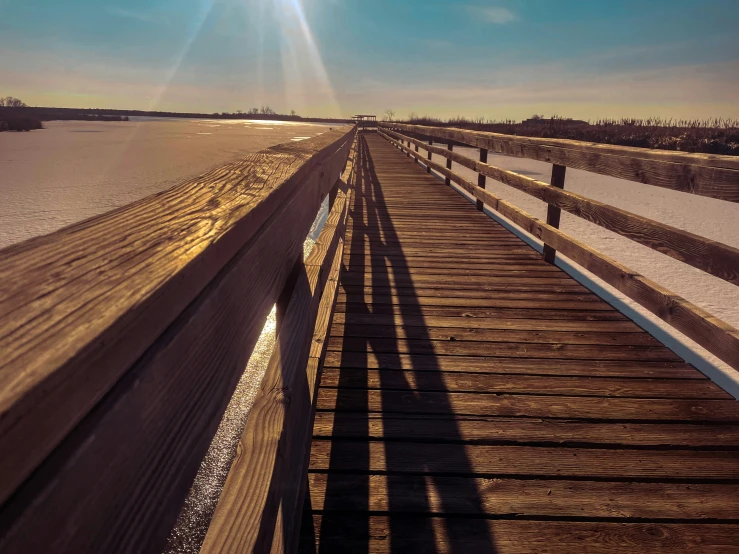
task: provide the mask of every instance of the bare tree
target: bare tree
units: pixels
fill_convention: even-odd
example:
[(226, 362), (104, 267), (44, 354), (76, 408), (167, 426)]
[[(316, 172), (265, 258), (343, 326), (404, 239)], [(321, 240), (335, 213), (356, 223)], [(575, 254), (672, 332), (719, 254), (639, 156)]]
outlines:
[(298, 115), (297, 114), (295, 110), (291, 110), (290, 113), (290, 115), (294, 117)]
[(408, 121), (411, 122), (418, 120), (419, 117), (417, 113), (415, 112), (411, 112), (408, 116)]
[(0, 107), (9, 107), (13, 108), (28, 107), (25, 103), (19, 99), (11, 96), (8, 96), (4, 98), (0, 98)]
[(247, 113), (250, 115), (254, 115), (259, 114), (259, 109), (257, 108), (250, 108)]
[(395, 113), (392, 109), (387, 109), (384, 111), (384, 115), (383, 120), (386, 121), (393, 121), (393, 120)]
[(260, 113), (266, 115), (273, 115), (276, 113), (271, 107), (267, 106), (262, 106)]

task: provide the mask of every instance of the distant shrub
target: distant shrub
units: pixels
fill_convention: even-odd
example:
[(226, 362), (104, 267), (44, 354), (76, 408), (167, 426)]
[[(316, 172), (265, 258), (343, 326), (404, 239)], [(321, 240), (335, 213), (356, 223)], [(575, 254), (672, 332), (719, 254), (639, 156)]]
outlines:
[(28, 131), (38, 129), (43, 129), (43, 123), (39, 120), (27, 117), (16, 117), (0, 114), (0, 132), (7, 131)]
[(444, 121), (436, 118), (411, 114), (407, 122), (421, 125), (448, 126), (513, 135), (546, 138), (557, 138), (636, 147), (729, 155), (739, 155), (739, 120), (730, 119), (680, 120), (653, 118), (644, 119), (624, 118), (619, 120), (611, 119), (601, 119), (594, 122), (567, 119), (556, 116), (549, 119), (537, 115), (523, 122), (484, 120), (480, 118), (473, 120), (458, 116)]

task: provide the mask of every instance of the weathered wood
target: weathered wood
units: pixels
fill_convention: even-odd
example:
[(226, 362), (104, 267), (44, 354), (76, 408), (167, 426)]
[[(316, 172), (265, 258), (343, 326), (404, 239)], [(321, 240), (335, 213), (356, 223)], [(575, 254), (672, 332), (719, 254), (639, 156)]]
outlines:
[(427, 416), (405, 414), (351, 413), (317, 412), (313, 432), (316, 438), (340, 440), (362, 438), (376, 440), (416, 440), (450, 442), (455, 443), (460, 441), (482, 444), (532, 444), (555, 446), (632, 446), (659, 448), (674, 447), (715, 449), (720, 448), (736, 449), (739, 442), (739, 425), (717, 425), (662, 423), (596, 422), (588, 421), (445, 415)]
[[(479, 151), (479, 162), (483, 164), (487, 164), (488, 151), (487, 149), (481, 148)], [(486, 182), (486, 176), (481, 173), (478, 176), (478, 180), (477, 185), (484, 190)], [(476, 203), (476, 208), (480, 211), (482, 211), (484, 206), (483, 202), (477, 198)]]
[[(412, 369), (416, 371), (445, 371), (522, 374), (557, 375), (565, 376), (570, 375), (602, 377), (621, 377), (701, 379), (706, 377), (685, 363), (656, 361), (630, 360), (558, 359), (555, 363), (545, 358), (523, 357), (519, 358), (484, 356), (461, 356), (385, 353), (376, 353), (336, 351), (327, 351), (324, 363), (330, 367), (399, 369)], [(337, 320), (344, 314), (336, 314)]]
[(396, 330), (385, 326), (352, 324), (348, 326), (337, 324), (331, 332), (337, 339), (352, 337), (413, 339), (423, 336), (424, 340), (457, 341), (476, 341), (489, 343), (504, 342), (532, 342), (562, 344), (580, 344), (662, 346), (657, 340), (641, 331), (628, 333), (553, 331), (549, 330), (511, 329), (450, 328), (429, 326), (421, 328), (411, 327)]
[[(419, 164), (404, 159), (386, 142), (375, 136), (366, 138), (366, 170), (355, 199), (334, 321), (328, 341), (314, 427), (309, 478), (310, 495), (304, 521), (303, 547), (322, 551), (517, 552), (561, 551), (628, 552), (656, 550), (701, 551), (709, 544), (730, 551), (737, 525), (735, 491), (739, 477), (739, 405), (729, 395), (555, 267), (529, 257), (534, 250), (500, 235), (502, 228), (418, 167), (426, 164), (459, 185), (448, 169), (403, 147)], [(479, 187), (462, 180), (484, 202), (490, 199)], [(685, 524), (701, 520), (700, 527)]]
[[(320, 204), (320, 169), (282, 206), (277, 215), (226, 266), (133, 367), (16, 492), (0, 513), (3, 530), (0, 551), (22, 553), (51, 552), (161, 552), (173, 525), (265, 321), (292, 269), (292, 260), (302, 252), (303, 243)], [(283, 218), (290, 223), (292, 231), (287, 233)]]
[[(423, 327), (483, 329), (551, 330), (555, 331), (629, 333), (643, 331), (633, 321), (596, 321), (564, 320), (499, 318), (477, 318), (433, 316), (397, 316), (378, 313), (345, 313), (336, 315), (333, 320), (337, 326), (375, 325), (385, 327), (403, 327), (407, 329), (415, 327)], [(442, 290), (440, 294), (446, 294), (450, 291)]]
[[(451, 170), (452, 166), (452, 160), (451, 158), (447, 158), (446, 167), (447, 169)], [(447, 147), (447, 148), (451, 153), (453, 150), (453, 142), (448, 142)], [(445, 184), (450, 187), (451, 182), (449, 178), (445, 176)]]
[(638, 182), (739, 203), (739, 162), (736, 157), (705, 154), (695, 154), (590, 143), (561, 139), (521, 137), (466, 130), (391, 123), (381, 125), (377, 131), (397, 129), (447, 141), (451, 140), (511, 156), (528, 158)]
[(730, 395), (709, 380), (657, 379), (602, 378), (584, 379), (580, 376), (574, 377), (478, 373), (462, 374), (458, 372), (440, 372), (432, 375), (424, 372), (341, 368), (327, 368), (322, 378), (322, 386), (331, 387), (389, 390), (393, 389), (414, 391), (441, 392), (510, 393), (527, 394), (645, 398), (718, 399), (732, 399)]
[[(560, 189), (564, 189), (566, 166), (553, 164), (550, 186)], [(561, 211), (559, 207), (549, 204), (547, 208), (547, 216), (546, 223), (555, 228), (559, 229)], [(543, 258), (547, 263), (554, 264), (555, 260), (556, 250), (547, 244), (544, 244), (543, 251)]]
[[(686, 520), (735, 519), (739, 506), (739, 484), (704, 484), (593, 482), (541, 479), (529, 480), (436, 476), (428, 478), (433, 485), (422, 492), (418, 490), (416, 479), (396, 476), (343, 474), (330, 477), (322, 473), (310, 473), (309, 478), (312, 508), (317, 511), (354, 512), (365, 510), (377, 513), (390, 512), (394, 515), (413, 513), (442, 513), (446, 516), (468, 515), (506, 516), (516, 513), (535, 514), (539, 516), (586, 518), (611, 518), (616, 514), (623, 518), (644, 519), (677, 519)], [(369, 481), (369, 497), (358, 494), (364, 481)], [(331, 495), (326, 498), (330, 479)]]
[(342, 255), (341, 240), (348, 206), (344, 195), (340, 194), (316, 244), (325, 244), (306, 260), (305, 271), (299, 277), (285, 317), (285, 323), (278, 334), (275, 348), (239, 444), (239, 452), (230, 470), (202, 548), (200, 552), (220, 552), (237, 550), (284, 552), (292, 542), (297, 521), (306, 445), (312, 424), (312, 409), (317, 378), (317, 359), (311, 359), (312, 335), (324, 286), (330, 273), (337, 274)]
[[(731, 366), (739, 369), (739, 331), (693, 304), (606, 256), (544, 223), (488, 191), (483, 190), (452, 172), (448, 175), (457, 184), (518, 225), (531, 234), (553, 247), (648, 309), (693, 340)], [(445, 174), (449, 170), (434, 162), (429, 162), (440, 173)], [(386, 135), (379, 133), (388, 140), (398, 142)]]
[(507, 476), (529, 476), (571, 478), (581, 477), (615, 479), (659, 479), (667, 481), (679, 479), (703, 480), (708, 479), (739, 480), (739, 457), (735, 451), (646, 450), (512, 446), (466, 445), (464, 462), (458, 455), (459, 445), (444, 443), (393, 442), (324, 441), (317, 440), (313, 442), (311, 454), (311, 470), (324, 471), (330, 468), (334, 471), (385, 472), (440, 475), (465, 473), (496, 478)]
[(516, 519), (477, 520), (472, 518), (450, 518), (427, 516), (386, 516), (342, 513), (337, 515), (332, 513), (314, 517), (314, 524), (303, 537), (305, 552), (315, 551), (319, 545), (321, 554), (353, 552), (371, 552), (377, 554), (388, 554), (400, 552), (424, 552), (431, 548), (440, 554), (451, 554), (459, 551), (504, 554), (530, 554), (534, 552), (552, 554), (569, 554), (573, 552), (586, 552), (590, 554), (658, 554), (668, 551), (672, 553), (691, 554), (698, 552), (733, 552), (739, 548), (739, 524), (696, 524), (653, 522), (645, 523), (598, 521), (593, 522), (569, 521), (531, 521)]
[(228, 165), (129, 206), (9, 248), (0, 253), (0, 349), (3, 353), (0, 369), (0, 465), (0, 500), (5, 500), (52, 449), (74, 427), (251, 238), (276, 214), (307, 179), (313, 179), (316, 198), (332, 177), (320, 169), (340, 154), (340, 148), (354, 131), (347, 126), (296, 144), (277, 146)]
[[(739, 284), (739, 249), (627, 211), (563, 190), (565, 166), (554, 165), (552, 176), (552, 184), (548, 185), (535, 179), (473, 160), (459, 153), (451, 153), (456, 163), (490, 177), (548, 203), (547, 224), (558, 229), (560, 219), (552, 219), (561, 209), (685, 263), (735, 284)], [(444, 156), (451, 156), (445, 149), (435, 149), (434, 153)], [(552, 247), (545, 244), (545, 260)]]
[[(362, 390), (347, 389), (339, 392), (335, 389), (326, 388), (319, 391), (318, 410), (363, 411), (394, 413), (444, 414), (519, 417), (643, 421), (697, 421), (731, 423), (739, 423), (739, 405), (733, 400), (634, 399), (628, 398), (569, 397), (564, 396), (528, 395), (423, 392)], [(739, 464), (739, 457), (734, 456)]]

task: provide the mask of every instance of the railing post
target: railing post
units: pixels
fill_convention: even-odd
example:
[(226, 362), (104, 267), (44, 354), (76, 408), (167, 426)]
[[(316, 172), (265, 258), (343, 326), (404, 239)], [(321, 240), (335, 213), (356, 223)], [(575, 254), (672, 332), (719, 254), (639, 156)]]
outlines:
[[(449, 158), (447, 158), (446, 163), (446, 168), (451, 171), (452, 165), (452, 160)], [(451, 181), (449, 177), (445, 177), (445, 183), (448, 187), (449, 186), (451, 185)], [(450, 152), (453, 150), (453, 143), (449, 142), (451, 143), (448, 143), (447, 148)]]
[[(481, 148), (479, 155), (479, 161), (482, 163), (487, 163), (488, 154), (488, 150)], [(484, 189), (486, 182), (486, 176), (482, 174), (478, 174), (478, 186)], [(484, 204), (481, 200), (477, 199), (476, 202), (476, 206), (479, 211), (483, 211)]]
[[(557, 164), (553, 164), (550, 185), (560, 189), (564, 189), (566, 166)], [(548, 205), (546, 224), (559, 229), (561, 209), (552, 205)], [(544, 244), (543, 257), (546, 262), (554, 265), (556, 250), (547, 244)]]
[[(432, 154), (431, 150), (428, 150), (427, 159), (430, 160), (432, 159)], [(427, 165), (427, 167), (426, 171), (429, 173), (431, 172), (431, 168), (430, 165)], [(433, 144), (433, 140), (429, 140), (429, 145), (432, 146)]]
[[(407, 146), (410, 151), (411, 144), (410, 141), (407, 141)], [(410, 159), (411, 155), (410, 152), (406, 152), (407, 157), (409, 157)]]

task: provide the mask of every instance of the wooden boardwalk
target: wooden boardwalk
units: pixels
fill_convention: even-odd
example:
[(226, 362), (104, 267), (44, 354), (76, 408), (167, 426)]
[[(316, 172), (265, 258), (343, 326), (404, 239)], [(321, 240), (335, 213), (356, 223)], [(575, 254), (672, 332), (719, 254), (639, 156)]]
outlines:
[(344, 267), (318, 395), (301, 538), (302, 552), (649, 552), (739, 552), (739, 403), (632, 322), (541, 256), (376, 134), (366, 134), (360, 139), (361, 166), (347, 230)]

